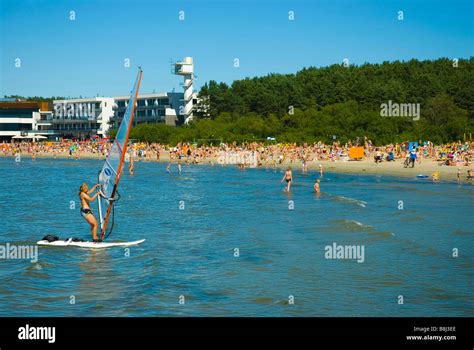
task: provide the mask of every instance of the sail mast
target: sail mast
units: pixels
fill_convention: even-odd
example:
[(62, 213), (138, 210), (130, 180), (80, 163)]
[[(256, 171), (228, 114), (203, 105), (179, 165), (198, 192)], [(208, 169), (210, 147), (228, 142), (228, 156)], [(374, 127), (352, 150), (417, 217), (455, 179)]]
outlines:
[[(108, 205), (101, 227), (100, 239), (103, 240), (113, 205), (117, 194), (117, 190), (121, 175), (128, 144), (130, 132), (135, 111), (135, 107), (139, 91), (142, 75), (142, 71), (140, 67), (136, 82), (125, 113), (121, 124), (119, 128), (110, 153), (106, 160), (99, 177), (99, 182), (101, 183), (101, 187), (106, 190), (105, 197), (101, 188), (101, 193), (105, 198)], [(113, 182), (113, 188), (111, 193), (107, 189), (109, 186), (112, 173), (115, 173), (115, 178)], [(112, 163), (116, 163), (118, 160), (118, 166), (114, 167)], [(128, 122), (126, 119), (128, 112), (130, 112)], [(124, 142), (120, 146), (120, 141)], [(125, 135), (121, 134), (125, 131)], [(121, 156), (117, 159), (117, 155)]]

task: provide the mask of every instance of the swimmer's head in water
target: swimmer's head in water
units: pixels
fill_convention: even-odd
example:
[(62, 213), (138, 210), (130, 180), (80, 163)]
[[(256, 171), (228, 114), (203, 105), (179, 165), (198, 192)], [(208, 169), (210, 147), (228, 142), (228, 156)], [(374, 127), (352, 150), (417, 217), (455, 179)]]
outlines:
[(79, 195), (84, 192), (88, 191), (88, 187), (86, 183), (82, 183), (79, 190)]

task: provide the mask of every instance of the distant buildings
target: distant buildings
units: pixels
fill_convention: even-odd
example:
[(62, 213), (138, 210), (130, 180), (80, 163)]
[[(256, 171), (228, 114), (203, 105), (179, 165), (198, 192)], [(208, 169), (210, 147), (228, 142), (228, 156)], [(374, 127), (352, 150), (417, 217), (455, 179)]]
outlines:
[[(162, 122), (171, 125), (181, 124), (183, 118), (179, 119), (180, 113), (180, 108), (182, 104), (183, 93), (168, 92), (170, 93), (160, 93), (142, 94), (138, 96), (133, 123), (135, 125), (142, 123), (160, 123)], [(111, 122), (111, 126), (118, 127), (128, 106), (129, 96), (118, 96), (114, 98), (115, 104), (113, 110), (113, 116)]]
[(193, 118), (193, 113), (196, 96), (193, 92), (194, 70), (194, 66), (192, 57), (186, 57), (183, 61), (174, 63), (174, 74), (183, 76), (184, 80), (183, 86), (184, 90), (183, 96), (181, 100), (181, 106), (180, 115), (184, 115), (184, 123), (189, 123)]
[(62, 100), (55, 100), (53, 103), (53, 115), (50, 126), (61, 136), (66, 137), (86, 138), (95, 135), (106, 136), (110, 126), (111, 120), (113, 116), (114, 98), (99, 97), (93, 98), (76, 99)]
[[(105, 137), (110, 129), (118, 127), (122, 119), (128, 104), (129, 96), (117, 96), (115, 97), (101, 97), (74, 99), (56, 100), (52, 103), (18, 101), (14, 99), (0, 99), (0, 141), (8, 141), (12, 139), (46, 139), (55, 140), (61, 137), (68, 138), (88, 138), (94, 135)], [(140, 94), (137, 99), (133, 124), (148, 123), (164, 123), (175, 126), (191, 121), (197, 100), (197, 94), (193, 91), (194, 69), (193, 59), (187, 56), (183, 61), (174, 63), (174, 74), (180, 75), (184, 77), (183, 92), (149, 93)]]
[(23, 139), (36, 140), (49, 138), (55, 135), (54, 131), (49, 129), (52, 117), (51, 104), (44, 102), (31, 102), (17, 101), (14, 99), (0, 99), (0, 141), (9, 141), (13, 138), (18, 140)]

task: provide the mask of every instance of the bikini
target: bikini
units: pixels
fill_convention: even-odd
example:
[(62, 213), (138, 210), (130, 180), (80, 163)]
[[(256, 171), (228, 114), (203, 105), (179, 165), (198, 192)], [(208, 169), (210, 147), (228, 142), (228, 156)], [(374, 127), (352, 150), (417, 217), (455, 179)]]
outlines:
[(93, 214), (91, 209), (89, 208), (82, 208), (81, 206), (80, 213), (81, 211), (81, 216), (84, 218), (86, 218), (87, 215), (92, 214)]

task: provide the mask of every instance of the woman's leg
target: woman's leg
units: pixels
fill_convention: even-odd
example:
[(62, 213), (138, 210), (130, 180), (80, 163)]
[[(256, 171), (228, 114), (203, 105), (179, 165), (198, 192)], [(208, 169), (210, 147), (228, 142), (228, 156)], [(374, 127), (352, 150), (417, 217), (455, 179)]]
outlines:
[(85, 218), (88, 223), (90, 224), (91, 228), (92, 237), (95, 241), (96, 240), (98, 239), (97, 232), (98, 226), (97, 222), (95, 218), (92, 214), (88, 214)]

